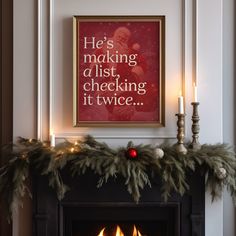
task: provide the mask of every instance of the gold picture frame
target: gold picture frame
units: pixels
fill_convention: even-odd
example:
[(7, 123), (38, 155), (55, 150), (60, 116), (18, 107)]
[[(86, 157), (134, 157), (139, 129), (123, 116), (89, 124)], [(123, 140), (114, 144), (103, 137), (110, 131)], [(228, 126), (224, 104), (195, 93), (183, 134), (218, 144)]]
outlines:
[(75, 127), (89, 127), (93, 126), (102, 127), (163, 127), (165, 124), (165, 16), (73, 16), (73, 109), (73, 123)]

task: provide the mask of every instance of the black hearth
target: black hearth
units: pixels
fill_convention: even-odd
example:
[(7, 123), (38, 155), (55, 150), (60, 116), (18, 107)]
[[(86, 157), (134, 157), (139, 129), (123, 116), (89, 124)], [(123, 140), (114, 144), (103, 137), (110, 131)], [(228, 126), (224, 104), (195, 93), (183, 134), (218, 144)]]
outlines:
[(157, 178), (152, 184), (152, 188), (145, 188), (142, 193), (141, 201), (138, 204), (134, 203), (132, 199), (125, 189), (122, 179), (117, 178), (116, 181), (110, 181), (100, 189), (96, 188), (97, 180), (97, 176), (92, 173), (73, 178), (65, 172), (62, 174), (65, 181), (71, 188), (64, 199), (60, 202), (56, 198), (55, 194), (48, 186), (46, 178), (35, 175), (33, 179), (34, 221), (34, 236), (98, 236), (102, 229), (105, 228), (103, 236), (116, 236), (115, 231), (118, 225), (122, 231), (124, 236), (133, 236), (135, 225), (141, 236), (204, 236), (205, 227), (204, 224), (204, 206), (205, 192), (204, 177), (197, 174), (189, 175), (190, 185), (189, 193), (182, 196), (173, 193), (168, 202), (164, 202), (161, 197), (159, 180)]

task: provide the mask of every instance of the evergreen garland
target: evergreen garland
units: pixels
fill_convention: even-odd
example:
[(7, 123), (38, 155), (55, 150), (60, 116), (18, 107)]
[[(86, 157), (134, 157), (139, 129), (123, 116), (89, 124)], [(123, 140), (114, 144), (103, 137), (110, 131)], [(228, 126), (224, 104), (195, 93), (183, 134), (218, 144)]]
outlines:
[[(71, 170), (72, 176), (85, 174), (86, 170), (92, 170), (99, 178), (97, 184), (98, 189), (111, 178), (116, 178), (118, 175), (123, 177), (126, 188), (136, 202), (140, 199), (142, 189), (147, 186), (151, 187), (152, 177), (157, 176), (161, 179), (162, 185), (162, 195), (164, 200), (167, 201), (173, 191), (183, 195), (189, 188), (188, 181), (185, 175), (191, 171), (194, 172), (197, 168), (201, 168), (202, 172), (206, 177), (206, 187), (210, 190), (213, 200), (217, 197), (221, 196), (224, 186), (228, 188), (232, 196), (236, 198), (236, 161), (235, 154), (230, 147), (224, 144), (210, 145), (203, 145), (200, 150), (196, 151), (189, 149), (186, 155), (177, 153), (175, 146), (171, 146), (163, 144), (159, 146), (164, 152), (164, 157), (157, 151), (157, 147), (150, 145), (135, 145), (131, 142), (127, 143), (127, 147), (121, 147), (117, 149), (112, 149), (105, 143), (98, 142), (92, 136), (86, 136), (83, 140), (73, 143), (67, 141), (58, 145), (54, 148), (50, 147), (49, 142), (41, 142), (37, 140), (19, 138), (16, 144), (8, 145), (2, 148), (2, 155), (5, 161), (3, 165), (0, 169), (0, 195), (2, 199), (7, 206), (8, 212), (8, 216), (11, 217), (14, 208), (18, 206), (22, 197), (27, 193), (31, 196), (29, 189), (27, 187), (27, 179), (31, 168), (41, 175), (45, 175), (48, 179), (48, 183), (56, 192), (58, 199), (61, 200), (69, 189), (64, 183), (60, 173), (61, 169), (66, 167)], [(130, 148), (134, 148), (137, 152), (137, 158), (129, 158), (126, 151)]]

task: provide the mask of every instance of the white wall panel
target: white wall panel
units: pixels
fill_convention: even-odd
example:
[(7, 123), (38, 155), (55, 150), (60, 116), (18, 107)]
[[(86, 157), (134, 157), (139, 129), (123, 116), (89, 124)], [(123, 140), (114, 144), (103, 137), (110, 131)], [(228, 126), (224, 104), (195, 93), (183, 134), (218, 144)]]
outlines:
[[(83, 135), (89, 133), (99, 137), (109, 138), (114, 137), (122, 138), (126, 137), (131, 138), (135, 137), (146, 138), (154, 137), (167, 138), (174, 138), (176, 135), (176, 119), (175, 114), (177, 111), (177, 97), (182, 85), (182, 64), (184, 53), (182, 45), (183, 31), (182, 19), (184, 12), (183, 3), (185, 2), (181, 0), (176, 1), (166, 0), (151, 1), (148, 2), (141, 0), (133, 2), (131, 1), (118, 2), (113, 0), (111, 1), (100, 1), (99, 4), (95, 0), (85, 1), (72, 0), (69, 5), (67, 1), (53, 1), (52, 32), (53, 36), (52, 45), (52, 80), (54, 85), (51, 98), (53, 102), (52, 104), (51, 123), (53, 131), (56, 133), (56, 136), (74, 136)], [(72, 15), (166, 15), (166, 109), (166, 128), (79, 128), (72, 127), (73, 114), (72, 107), (72, 67), (73, 63), (72, 58)], [(94, 9), (92, 6), (96, 6)]]
[[(198, 0), (198, 9), (197, 42), (197, 48), (198, 52), (197, 63), (197, 70), (199, 90), (200, 111), (201, 125), (201, 143), (215, 143), (223, 141), (223, 118), (223, 111), (222, 107), (223, 95), (222, 84), (223, 86), (222, 61), (222, 49), (223, 45), (222, 36), (223, 31), (222, 24), (223, 23), (222, 0)], [(212, 203), (210, 193), (206, 192), (205, 203), (206, 236), (223, 236), (223, 200), (221, 199)]]

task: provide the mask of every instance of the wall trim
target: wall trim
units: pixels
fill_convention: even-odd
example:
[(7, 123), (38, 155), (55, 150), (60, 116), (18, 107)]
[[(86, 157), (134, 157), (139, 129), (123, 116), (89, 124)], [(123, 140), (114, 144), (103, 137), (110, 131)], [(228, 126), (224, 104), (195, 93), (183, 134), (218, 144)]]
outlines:
[[(140, 136), (122, 135), (114, 136), (116, 135), (93, 135), (94, 138), (99, 139), (176, 139), (176, 136), (167, 135), (167, 136), (159, 136), (144, 135)], [(63, 139), (74, 139), (83, 137), (83, 135), (79, 134), (80, 135), (76, 135), (69, 133), (64, 133), (62, 134), (58, 133), (60, 134), (55, 134), (56, 140)]]
[[(50, 0), (48, 5), (49, 9), (48, 23), (49, 27), (48, 37), (49, 45), (49, 100), (47, 103), (43, 102), (43, 96), (42, 92), (43, 88), (42, 83), (42, 60), (44, 52), (43, 53), (42, 36), (43, 28), (41, 23), (43, 19), (42, 18), (42, 11), (46, 9), (42, 9), (42, 1), (46, 0), (38, 0), (38, 125), (37, 129), (38, 131), (38, 138), (41, 139), (48, 136), (51, 132), (55, 132), (54, 127), (54, 87), (54, 73), (53, 69), (54, 63), (54, 49), (53, 45), (54, 35), (54, 0)], [(183, 94), (186, 95), (185, 91), (186, 85), (186, 76), (187, 54), (191, 52), (193, 59), (193, 68), (197, 68), (197, 4), (197, 0), (191, 0), (193, 7), (193, 12), (189, 13), (188, 4), (191, 4), (186, 0), (181, 1), (182, 19), (182, 29), (181, 38), (182, 42), (181, 49), (182, 53), (181, 70), (181, 83)], [(191, 17), (196, 17), (194, 21), (195, 27), (193, 24), (193, 33), (192, 31), (193, 42), (192, 42), (194, 50), (188, 49), (186, 43), (189, 32), (187, 32), (187, 16), (190, 14), (194, 15)], [(43, 114), (44, 106), (48, 106), (48, 128), (47, 135), (45, 135), (45, 124)], [(143, 135), (142, 138), (145, 139), (151, 137), (155, 139), (158, 138), (163, 138), (163, 135), (159, 134), (161, 135), (147, 136)], [(176, 136), (174, 132), (172, 135), (164, 135), (165, 138), (169, 138), (171, 139)], [(195, 69), (193, 73), (193, 78), (197, 78), (197, 69)], [(74, 136), (80, 135), (85, 130), (81, 129), (81, 132), (77, 132)], [(66, 131), (59, 134), (54, 134), (61, 137), (64, 133), (66, 137)], [(128, 136), (131, 138), (136, 138), (135, 134), (134, 136)], [(126, 137), (126, 135), (117, 137)], [(107, 138), (112, 137), (108, 135)], [(186, 128), (186, 133), (188, 130)], [(185, 106), (186, 108), (186, 101)]]
[(198, 0), (193, 0), (193, 53), (192, 51), (193, 57), (192, 55), (193, 61), (193, 75), (192, 73), (193, 83), (194, 81), (197, 86), (198, 78)]
[(49, 79), (51, 71), (50, 70), (51, 65), (50, 64), (50, 58), (51, 52), (49, 51), (51, 47), (50, 46), (50, 20), (49, 18), (51, 14), (49, 13), (51, 8), (49, 0), (37, 0), (37, 137), (39, 140), (48, 139), (49, 137), (49, 109), (50, 107), (49, 103), (51, 99), (49, 99), (50, 80)]
[(50, 101), (49, 102), (49, 133), (50, 135), (53, 131), (54, 133), (53, 119), (54, 109), (54, 83), (53, 76), (54, 78), (53, 69), (54, 62), (53, 51), (53, 41), (54, 37), (53, 32), (53, 28), (54, 4), (54, 0), (50, 0), (50, 18), (49, 22), (50, 26), (49, 31), (49, 38), (50, 44), (49, 42), (50, 58), (49, 64), (50, 66), (49, 68), (50, 74), (49, 78), (50, 82), (49, 89), (50, 89), (49, 96)]
[(42, 21), (41, 23), (42, 15), (42, 1), (40, 0), (38, 0), (38, 12), (37, 25), (38, 29), (37, 36), (37, 43), (38, 47), (37, 56), (37, 78), (38, 76), (37, 83), (37, 139), (42, 140), (42, 121), (43, 123), (42, 116), (42, 102), (43, 104), (42, 97), (42, 73)]

